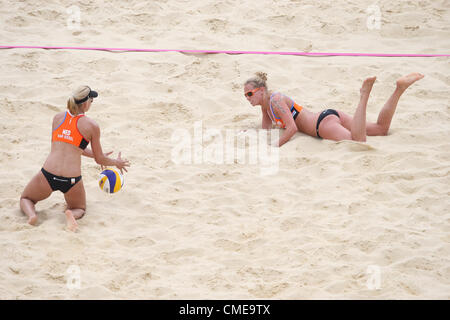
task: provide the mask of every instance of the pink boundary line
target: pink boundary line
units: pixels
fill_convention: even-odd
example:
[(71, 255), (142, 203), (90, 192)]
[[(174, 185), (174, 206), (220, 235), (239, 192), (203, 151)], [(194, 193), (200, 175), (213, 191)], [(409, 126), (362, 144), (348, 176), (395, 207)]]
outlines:
[(106, 51), (135, 52), (174, 52), (185, 53), (220, 54), (218, 53), (227, 54), (253, 54), (276, 55), (286, 55), (309, 56), (358, 56), (381, 57), (449, 57), (450, 54), (397, 54), (375, 53), (336, 53), (314, 52), (287, 52), (265, 51), (241, 51), (219, 50), (195, 50), (173, 49), (147, 49), (125, 48), (107, 48), (85, 47), (74, 47), (52, 46), (0, 46), (0, 49), (55, 49), (78, 50)]

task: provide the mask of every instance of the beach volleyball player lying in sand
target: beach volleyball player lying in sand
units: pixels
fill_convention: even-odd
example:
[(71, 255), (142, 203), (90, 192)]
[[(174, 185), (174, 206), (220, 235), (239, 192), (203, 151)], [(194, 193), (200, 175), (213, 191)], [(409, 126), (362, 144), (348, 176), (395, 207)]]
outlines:
[(376, 136), (387, 135), (397, 105), (400, 97), (410, 85), (424, 77), (421, 73), (412, 73), (397, 79), (395, 90), (380, 112), (376, 123), (366, 123), (366, 108), (370, 93), (376, 77), (367, 78), (363, 83), (360, 92), (360, 100), (353, 117), (341, 111), (328, 109), (318, 113), (314, 113), (297, 104), (290, 98), (277, 91), (269, 91), (266, 84), (267, 78), (266, 73), (258, 72), (256, 76), (246, 81), (244, 85), (244, 92), (245, 96), (252, 106), (261, 106), (262, 116), (262, 129), (270, 129), (273, 123), (278, 127), (286, 129), (279, 139), (278, 146), (282, 146), (298, 131), (314, 137), (338, 141), (345, 140), (366, 141), (366, 136)]
[[(90, 108), (94, 98), (98, 96), (97, 92), (93, 91), (87, 86), (80, 86), (68, 100), (67, 105), (68, 110), (57, 114), (53, 117), (51, 150), (40, 172), (35, 175), (24, 189), (20, 201), (20, 208), (28, 217), (28, 223), (34, 225), (37, 221), (35, 207), (36, 203), (49, 197), (53, 191), (59, 190), (63, 192), (67, 205), (65, 212), (68, 230), (76, 231), (78, 225), (76, 219), (82, 218), (86, 209), (86, 196), (81, 174), (81, 155), (93, 158), (98, 164), (106, 166), (115, 166), (122, 172), (129, 165), (129, 161), (121, 158), (121, 152), (115, 160), (108, 157), (112, 152), (104, 154), (100, 142), (100, 127), (91, 119), (84, 115)], [(86, 147), (91, 142), (92, 149)]]

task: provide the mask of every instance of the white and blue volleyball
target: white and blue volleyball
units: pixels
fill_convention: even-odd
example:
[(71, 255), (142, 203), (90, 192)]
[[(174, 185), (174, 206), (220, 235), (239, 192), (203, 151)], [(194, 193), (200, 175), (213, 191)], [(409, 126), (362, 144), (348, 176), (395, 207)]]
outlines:
[(100, 175), (99, 184), (100, 189), (107, 193), (115, 193), (119, 191), (123, 187), (124, 181), (123, 176), (120, 172), (113, 169), (107, 169), (103, 171), (102, 171)]

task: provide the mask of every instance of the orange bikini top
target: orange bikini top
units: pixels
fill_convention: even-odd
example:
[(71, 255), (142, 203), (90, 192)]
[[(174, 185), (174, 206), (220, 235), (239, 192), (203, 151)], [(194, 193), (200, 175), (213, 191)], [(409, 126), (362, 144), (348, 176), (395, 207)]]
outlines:
[[(286, 126), (284, 122), (281, 118), (276, 117), (272, 107), (272, 96), (276, 93), (273, 93), (270, 97), (270, 107), (271, 115), (269, 112), (269, 115), (271, 119), (278, 127), (285, 128)], [(295, 120), (300, 113), (302, 111), (303, 107), (293, 102), (291, 107), (290, 108), (291, 113), (294, 119)]]
[(69, 111), (67, 111), (63, 120), (57, 128), (53, 130), (52, 135), (52, 141), (59, 141), (71, 144), (84, 150), (90, 142), (82, 136), (77, 127), (78, 120), (84, 115), (73, 116)]

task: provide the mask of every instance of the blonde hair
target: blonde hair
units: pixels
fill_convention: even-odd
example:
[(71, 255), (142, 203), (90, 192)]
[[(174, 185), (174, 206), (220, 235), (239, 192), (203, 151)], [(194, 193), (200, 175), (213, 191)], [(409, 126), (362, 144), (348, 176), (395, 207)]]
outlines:
[(91, 90), (88, 86), (80, 86), (74, 91), (67, 101), (67, 107), (70, 113), (74, 115), (76, 115), (80, 113), (82, 106), (87, 102), (85, 102), (78, 104), (74, 101), (76, 100), (80, 100), (84, 98), (88, 95)]
[(251, 84), (252, 84), (254, 88), (258, 88), (263, 87), (267, 89), (268, 89), (267, 84), (267, 73), (262, 72), (258, 72), (254, 74), (256, 75), (255, 76), (247, 80), (244, 85)]

